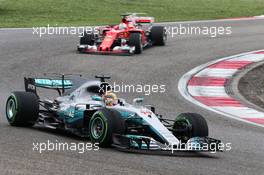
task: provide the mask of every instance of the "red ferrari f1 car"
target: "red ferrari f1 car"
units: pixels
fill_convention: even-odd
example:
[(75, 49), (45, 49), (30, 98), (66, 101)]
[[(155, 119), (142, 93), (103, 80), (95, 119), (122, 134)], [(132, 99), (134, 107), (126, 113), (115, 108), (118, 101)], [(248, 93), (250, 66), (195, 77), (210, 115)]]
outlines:
[(80, 45), (78, 45), (77, 50), (82, 53), (88, 53), (111, 54), (139, 54), (143, 52), (143, 48), (149, 47), (154, 45), (158, 45), (162, 46), (165, 45), (167, 38), (166, 31), (164, 26), (159, 26), (153, 25), (154, 21), (154, 17), (138, 16), (138, 13), (130, 13), (126, 14), (121, 14), (122, 19), (121, 23), (118, 25), (99, 27), (97, 32), (84, 33), (80, 40)]

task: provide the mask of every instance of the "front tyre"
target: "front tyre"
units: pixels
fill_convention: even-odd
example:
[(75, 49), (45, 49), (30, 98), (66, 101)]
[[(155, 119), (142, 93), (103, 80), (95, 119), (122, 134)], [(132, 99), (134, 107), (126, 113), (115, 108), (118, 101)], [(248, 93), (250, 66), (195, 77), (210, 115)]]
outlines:
[(173, 127), (173, 133), (178, 139), (183, 141), (184, 142), (188, 141), (190, 138), (195, 137), (207, 137), (208, 135), (208, 126), (206, 121), (202, 115), (195, 113), (183, 113), (176, 117)]
[(88, 33), (86, 31), (80, 39), (80, 45), (94, 45), (94, 34), (92, 33)]
[(8, 98), (6, 104), (6, 117), (8, 121), (11, 126), (30, 126), (34, 125), (38, 117), (39, 111), (39, 104), (37, 95), (31, 92), (13, 92)]
[(94, 113), (89, 123), (89, 128), (90, 138), (92, 143), (98, 143), (100, 147), (107, 147), (111, 146), (112, 142), (112, 138), (113, 134), (124, 134), (125, 130), (125, 123), (121, 116), (119, 112), (115, 110), (105, 108)]
[(143, 50), (142, 38), (141, 33), (130, 33), (129, 44), (129, 46), (134, 46), (135, 48), (135, 53), (137, 54), (141, 54)]

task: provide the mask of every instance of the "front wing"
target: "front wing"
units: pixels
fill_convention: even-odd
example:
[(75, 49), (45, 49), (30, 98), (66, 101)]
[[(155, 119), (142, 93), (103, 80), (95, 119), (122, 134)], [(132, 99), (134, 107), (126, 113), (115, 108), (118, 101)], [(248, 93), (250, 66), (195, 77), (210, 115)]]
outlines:
[(208, 137), (195, 137), (190, 139), (187, 143), (178, 145), (169, 145), (160, 143), (154, 140), (153, 138), (144, 136), (130, 135), (122, 135), (114, 134), (113, 137), (113, 142), (112, 146), (122, 151), (128, 152), (141, 153), (159, 153), (168, 155), (180, 152), (190, 152), (194, 153), (201, 152), (211, 152), (213, 153), (218, 152), (222, 152), (222, 150), (219, 150), (221, 142), (222, 141), (218, 140)]
[(79, 45), (78, 44), (77, 49), (80, 53), (93, 54), (112, 55), (110, 54), (115, 55), (133, 55), (135, 53), (135, 49), (134, 47), (130, 47), (122, 48), (120, 47), (119, 49), (107, 51), (101, 51), (96, 48), (92, 47), (88, 45)]

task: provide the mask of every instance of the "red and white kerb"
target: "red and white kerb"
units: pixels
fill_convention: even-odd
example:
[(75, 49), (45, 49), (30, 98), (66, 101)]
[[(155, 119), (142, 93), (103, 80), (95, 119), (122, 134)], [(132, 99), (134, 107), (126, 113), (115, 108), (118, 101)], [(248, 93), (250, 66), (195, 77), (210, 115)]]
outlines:
[(243, 104), (239, 101), (230, 96), (226, 92), (225, 85), (229, 80), (238, 70), (243, 68), (253, 63), (258, 62), (264, 60), (264, 50), (262, 51), (253, 52), (235, 57), (231, 57), (230, 59), (221, 59), (221, 61), (209, 65), (194, 75), (192, 77), (188, 82), (187, 86), (187, 90), (189, 94), (192, 98), (205, 105), (215, 110), (225, 114), (231, 115), (233, 116), (251, 123), (253, 123), (264, 126), (264, 113), (248, 107)]

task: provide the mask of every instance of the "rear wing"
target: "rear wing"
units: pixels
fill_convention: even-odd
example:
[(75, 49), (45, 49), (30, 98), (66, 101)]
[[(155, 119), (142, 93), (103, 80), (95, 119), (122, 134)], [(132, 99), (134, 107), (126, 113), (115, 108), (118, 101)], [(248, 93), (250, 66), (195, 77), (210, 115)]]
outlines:
[[(155, 22), (154, 17), (144, 16), (145, 15), (147, 14), (145, 13), (131, 13), (127, 12), (129, 13), (121, 14), (122, 17), (128, 17), (128, 18), (133, 20), (133, 22), (141, 24), (139, 23), (153, 23)], [(139, 16), (142, 15), (143, 15), (143, 16)]]
[(49, 89), (53, 89), (58, 91), (59, 95), (62, 95), (65, 91), (66, 89), (70, 89), (73, 85), (72, 81), (64, 78), (64, 76), (63, 75), (61, 79), (42, 78), (32, 78), (24, 77), (25, 91), (28, 92), (32, 92), (36, 94), (37, 94), (37, 87)]
[(154, 23), (154, 18), (152, 17), (136, 17), (135, 22), (138, 23)]

